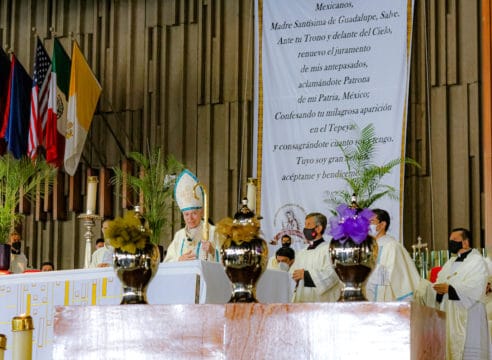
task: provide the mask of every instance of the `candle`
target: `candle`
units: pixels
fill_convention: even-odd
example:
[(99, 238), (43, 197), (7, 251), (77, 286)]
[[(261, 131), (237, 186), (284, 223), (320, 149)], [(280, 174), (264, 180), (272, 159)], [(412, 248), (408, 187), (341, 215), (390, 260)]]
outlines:
[(88, 178), (87, 191), (87, 213), (90, 214), (95, 214), (96, 206), (96, 197), (97, 193), (98, 177), (96, 176), (89, 176)]
[(256, 213), (256, 190), (257, 192), (256, 182), (257, 180), (253, 178), (248, 178), (247, 187), (247, 197), (248, 201), (247, 205), (250, 210), (254, 213)]
[(13, 318), (12, 321), (12, 332), (13, 336), (12, 347), (12, 360), (27, 360), (32, 359), (32, 348), (33, 340), (32, 342), (33, 328), (34, 330), (32, 317), (28, 315), (21, 315)]
[(4, 360), (4, 353), (6, 349), (7, 339), (5, 335), (4, 334), (0, 334), (0, 360)]

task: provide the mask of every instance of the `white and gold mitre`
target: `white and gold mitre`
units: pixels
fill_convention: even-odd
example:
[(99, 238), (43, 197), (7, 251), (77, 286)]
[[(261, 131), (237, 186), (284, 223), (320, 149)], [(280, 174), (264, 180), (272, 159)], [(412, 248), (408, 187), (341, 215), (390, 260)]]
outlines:
[(198, 184), (198, 179), (192, 172), (186, 169), (179, 174), (175, 184), (174, 191), (174, 196), (177, 203), (181, 211), (183, 212), (188, 210), (199, 209), (203, 207), (203, 191), (201, 187), (197, 187), (195, 192), (194, 189), (195, 185)]

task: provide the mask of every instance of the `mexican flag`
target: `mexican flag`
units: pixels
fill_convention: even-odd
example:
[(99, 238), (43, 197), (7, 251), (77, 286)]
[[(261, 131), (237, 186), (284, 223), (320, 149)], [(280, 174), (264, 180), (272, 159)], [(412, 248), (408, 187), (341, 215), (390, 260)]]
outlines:
[(51, 76), (49, 92), (48, 107), (48, 114), (44, 139), (44, 144), (46, 151), (46, 158), (47, 162), (59, 167), (63, 164), (65, 145), (65, 138), (67, 118), (67, 103), (69, 90), (70, 72), (70, 59), (59, 40), (55, 37), (53, 48)]

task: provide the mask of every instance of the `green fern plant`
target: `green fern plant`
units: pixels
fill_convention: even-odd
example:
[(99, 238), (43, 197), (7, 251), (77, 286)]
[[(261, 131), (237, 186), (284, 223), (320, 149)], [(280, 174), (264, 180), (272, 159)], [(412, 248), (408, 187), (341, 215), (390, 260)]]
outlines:
[[(22, 214), (17, 213), (17, 209), (22, 198), (25, 197), (30, 201), (38, 194), (44, 197), (46, 189), (50, 189), (56, 170), (48, 165), (45, 161), (40, 159), (33, 161), (25, 157), (16, 160), (10, 153), (0, 157), (0, 244), (8, 242), (10, 232), (12, 231), (22, 218)], [(48, 187), (44, 186), (48, 183)]]
[(374, 124), (369, 124), (362, 129), (360, 133), (360, 137), (353, 145), (339, 146), (344, 158), (347, 169), (348, 176), (342, 178), (349, 189), (328, 192), (328, 198), (326, 201), (336, 206), (342, 203), (350, 204), (354, 193), (357, 197), (357, 203), (362, 208), (369, 208), (376, 201), (386, 196), (396, 200), (399, 194), (393, 186), (381, 183), (382, 178), (393, 170), (396, 166), (401, 165), (409, 164), (420, 168), (420, 165), (414, 160), (410, 158), (395, 158), (381, 165), (376, 165), (373, 160), (377, 149), (373, 140), (376, 136)]
[(149, 150), (147, 155), (139, 152), (131, 152), (128, 157), (133, 160), (141, 172), (137, 175), (125, 173), (120, 167), (114, 168), (115, 174), (114, 182), (120, 186), (124, 178), (129, 186), (137, 193), (142, 195), (143, 199), (143, 204), (135, 204), (143, 207), (143, 214), (146, 221), (151, 232), (151, 242), (155, 244), (159, 243), (161, 233), (167, 222), (169, 212), (172, 207), (172, 200), (174, 185), (175, 175), (179, 173), (184, 169), (184, 165), (177, 160), (173, 155), (169, 155), (165, 159), (160, 148), (158, 148), (152, 152)]

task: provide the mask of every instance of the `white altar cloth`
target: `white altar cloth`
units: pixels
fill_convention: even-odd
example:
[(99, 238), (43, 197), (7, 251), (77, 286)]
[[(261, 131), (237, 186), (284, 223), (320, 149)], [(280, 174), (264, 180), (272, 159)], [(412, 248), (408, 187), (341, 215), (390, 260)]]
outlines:
[[(119, 304), (121, 300), (121, 285), (112, 268), (97, 268), (5, 275), (0, 276), (0, 333), (7, 336), (7, 349), (4, 360), (10, 360), (12, 355), (9, 347), (12, 343), (11, 319), (20, 314), (29, 313), (33, 318), (34, 325), (33, 338), (33, 359), (51, 359), (55, 307), (59, 305), (112, 305)], [(158, 272), (147, 289), (147, 296), (149, 304), (225, 304), (231, 296), (231, 286), (221, 264), (197, 261), (170, 263), (161, 263)], [(267, 270), (258, 281), (257, 290), (257, 299), (264, 303), (286, 303), (290, 301), (291, 283), (287, 272)]]

